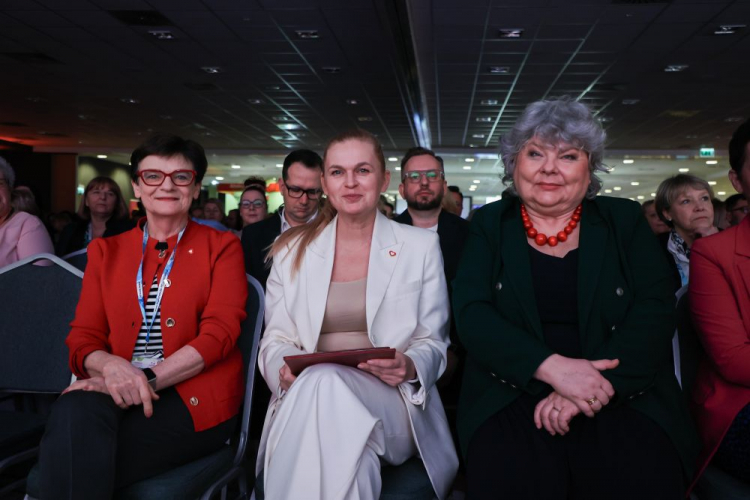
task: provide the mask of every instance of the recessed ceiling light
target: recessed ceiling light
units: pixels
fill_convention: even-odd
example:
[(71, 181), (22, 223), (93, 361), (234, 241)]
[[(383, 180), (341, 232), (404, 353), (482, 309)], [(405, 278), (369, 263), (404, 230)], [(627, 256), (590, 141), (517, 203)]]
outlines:
[(498, 38), (505, 39), (513, 39), (522, 38), (524, 31), (524, 29), (511, 29), (505, 28), (507, 29), (498, 29)]
[(130, 97), (123, 97), (125, 98), (120, 98), (120, 101), (127, 104), (139, 104), (140, 102), (140, 100)]
[(472, 148), (476, 148), (479, 146), (476, 144), (469, 144), (469, 147)]
[(498, 105), (498, 100), (494, 99), (485, 99), (480, 101), (480, 104), (486, 106), (491, 106)]
[(300, 124), (294, 123), (287, 123), (289, 124), (284, 124), (278, 125), (278, 128), (282, 130), (296, 130), (301, 128)]
[(239, 169), (242, 167), (239, 165), (234, 164), (230, 166), (232, 167), (230, 168), (235, 169)]
[(718, 164), (718, 161), (716, 160), (707, 160), (706, 163), (708, 165), (714, 165)]
[(151, 30), (147, 32), (156, 38), (156, 39), (161, 40), (173, 40), (177, 37), (170, 31), (166, 30)]
[(640, 102), (640, 99), (636, 99), (633, 98), (629, 99), (623, 99), (622, 102), (623, 105), (634, 105)]
[(743, 117), (740, 117), (736, 116), (734, 117), (729, 117), (724, 119), (725, 122), (730, 123), (735, 123), (743, 121)]
[(639, 200), (643, 200), (644, 198), (644, 196), (642, 195), (638, 195), (637, 198)]
[(263, 99), (257, 98), (251, 98), (247, 100), (250, 104), (257, 105), (262, 104), (264, 103)]
[(612, 191), (611, 189), (605, 189), (605, 193), (609, 194), (613, 192)]
[(615, 168), (617, 167), (609, 167), (609, 171), (610, 173), (615, 171)]
[(634, 162), (634, 160), (630, 159), (624, 159), (623, 162), (623, 164), (633, 164)]
[(614, 191), (620, 191), (622, 188), (620, 186), (617, 186), (613, 187)]
[(606, 116), (597, 117), (599, 118), (597, 119), (602, 123), (608, 123), (612, 121), (613, 119), (613, 118)]
[(716, 185), (718, 183), (715, 181), (708, 181), (708, 184), (712, 186)]
[(269, 85), (271, 86), (266, 86), (266, 90), (271, 91), (276, 91), (281, 89), (281, 87), (277, 85)]
[(98, 155), (97, 154), (97, 158), (101, 159), (105, 159), (109, 156), (102, 154)]
[(479, 139), (483, 139), (487, 136), (484, 134), (474, 134), (473, 133), (472, 138)]
[(220, 67), (210, 66), (206, 66), (208, 67), (200, 67), (202, 68), (200, 69), (209, 74), (215, 74), (222, 73), (223, 69)]
[(399, 166), (395, 167), (396, 172), (397, 171), (399, 171), (402, 169), (400, 168), (402, 167)]
[(655, 197), (656, 195), (656, 193), (650, 193), (650, 195), (651, 197)]
[(283, 122), (287, 122), (291, 120), (288, 116), (284, 115), (280, 115), (278, 116), (274, 116), (273, 119), (275, 121)]
[(492, 117), (484, 116), (480, 117), (476, 117), (476, 121), (479, 122), (487, 123), (492, 121)]
[(224, 177), (218, 176), (214, 178), (219, 181), (220, 181), (224, 180)]
[(507, 74), (510, 72), (510, 68), (506, 66), (490, 66), (487, 71), (491, 74)]
[(684, 71), (688, 69), (689, 65), (683, 64), (673, 64), (665, 67), (664, 71), (667, 72), (680, 72)]
[(631, 184), (633, 186), (638, 186), (639, 184), (639, 182), (637, 181), (632, 181)]
[(479, 184), (481, 181), (477, 179), (476, 179), (474, 180), (473, 181), (474, 184)]
[(220, 183), (216, 180), (212, 180), (211, 182), (212, 186), (213, 184), (214, 186), (219, 184)]
[(719, 195), (726, 195), (726, 192), (724, 191), (720, 191), (716, 193)]
[(678, 171), (682, 173), (686, 173), (689, 172), (689, 168), (679, 168)]
[(326, 66), (322, 68), (323, 71), (330, 74), (337, 74), (341, 72), (341, 67), (335, 66)]
[(390, 157), (389, 156), (388, 161), (393, 162), (397, 162), (398, 160), (398, 158), (396, 157)]
[(346, 102), (349, 105), (357, 105), (359, 103), (357, 99), (347, 99)]
[(471, 163), (475, 161), (475, 159), (473, 158), (465, 158), (464, 162)]
[(319, 32), (316, 30), (296, 30), (295, 32), (298, 38), (301, 39), (318, 39), (319, 37)]
[(276, 164), (275, 166), (278, 168), (282, 168), (283, 166), (283, 164)]
[(361, 122), (370, 122), (374, 119), (370, 116), (361, 116), (356, 119)]
[(720, 25), (714, 32), (715, 35), (730, 35), (734, 34), (738, 31), (745, 28), (747, 26), (743, 24), (729, 24), (725, 25)]
[(471, 166), (467, 165), (463, 166), (463, 169), (466, 170), (471, 170), (472, 168)]

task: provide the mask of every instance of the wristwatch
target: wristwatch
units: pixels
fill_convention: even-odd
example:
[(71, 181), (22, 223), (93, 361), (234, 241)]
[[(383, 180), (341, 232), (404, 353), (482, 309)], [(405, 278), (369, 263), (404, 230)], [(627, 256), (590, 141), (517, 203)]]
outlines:
[(145, 375), (147, 379), (148, 383), (153, 390), (156, 391), (156, 381), (157, 377), (155, 373), (149, 368), (143, 368), (142, 370)]

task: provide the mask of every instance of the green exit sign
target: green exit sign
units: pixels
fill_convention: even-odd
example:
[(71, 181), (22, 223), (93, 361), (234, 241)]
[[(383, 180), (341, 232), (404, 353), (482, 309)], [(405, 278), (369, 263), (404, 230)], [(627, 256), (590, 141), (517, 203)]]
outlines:
[(714, 157), (715, 152), (714, 148), (700, 148), (700, 157)]

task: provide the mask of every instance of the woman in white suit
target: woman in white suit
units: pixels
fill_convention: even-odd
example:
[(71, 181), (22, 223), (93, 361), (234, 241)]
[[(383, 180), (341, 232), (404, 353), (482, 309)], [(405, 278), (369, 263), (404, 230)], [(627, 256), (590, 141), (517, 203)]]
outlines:
[[(273, 265), (267, 284), (265, 334), (260, 346), (259, 367), (273, 394), (265, 424), (257, 468), (263, 470), (266, 499), (377, 499), (380, 494), (380, 463), (399, 465), (417, 454), (422, 458), (438, 498), (447, 497), (458, 463), (440, 397), (433, 386), (446, 366), (448, 303), (441, 251), (436, 233), (392, 222), (378, 212), (379, 194), (387, 189), (390, 179), (379, 142), (368, 132), (357, 130), (336, 136), (326, 148), (322, 184), (327, 198), (317, 218), (307, 225), (285, 232), (272, 247)], [(391, 347), (397, 350), (394, 360), (371, 360), (354, 368), (331, 364), (311, 366), (295, 378), (283, 360), (284, 356), (362, 347)]]

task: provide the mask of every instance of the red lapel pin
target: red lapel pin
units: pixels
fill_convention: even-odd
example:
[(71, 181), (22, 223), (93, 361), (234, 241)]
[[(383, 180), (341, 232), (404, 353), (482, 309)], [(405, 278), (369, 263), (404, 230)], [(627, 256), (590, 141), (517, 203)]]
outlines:
[(396, 252), (391, 250), (390, 252), (389, 250), (389, 254), (392, 258), (393, 257), (397, 255)]

